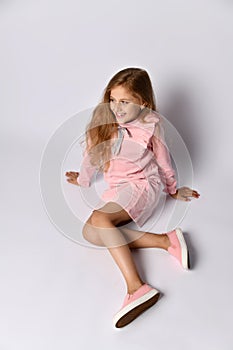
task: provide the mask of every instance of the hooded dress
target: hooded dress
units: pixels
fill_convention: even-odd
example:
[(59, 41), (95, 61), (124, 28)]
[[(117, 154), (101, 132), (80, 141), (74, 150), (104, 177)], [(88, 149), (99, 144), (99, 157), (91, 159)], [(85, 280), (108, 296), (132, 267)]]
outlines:
[[(120, 205), (129, 215), (136, 224), (141, 227), (150, 217), (158, 203), (161, 194), (162, 186), (165, 193), (173, 194), (176, 193), (176, 187), (177, 183), (176, 179), (175, 172), (172, 166), (169, 151), (165, 143), (164, 132), (161, 121), (161, 117), (158, 112), (151, 111), (146, 117), (136, 119), (126, 123), (118, 123), (118, 137), (113, 139), (112, 148), (112, 154), (107, 172), (103, 172), (104, 178), (109, 187), (102, 193), (99, 203), (93, 209), (97, 210), (104, 206), (107, 202), (114, 202)], [(93, 176), (97, 171), (96, 167), (91, 164), (89, 152), (85, 149), (78, 179), (79, 186), (86, 187), (91, 186)]]

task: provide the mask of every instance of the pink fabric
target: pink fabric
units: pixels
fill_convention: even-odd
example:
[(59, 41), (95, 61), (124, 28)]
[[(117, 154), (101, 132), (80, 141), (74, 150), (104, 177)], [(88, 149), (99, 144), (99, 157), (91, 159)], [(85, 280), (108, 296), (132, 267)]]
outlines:
[(173, 230), (167, 233), (167, 234), (170, 241), (171, 245), (168, 249), (168, 252), (175, 257), (182, 263), (181, 251), (181, 247), (178, 239), (176, 234), (176, 230)]
[[(142, 226), (150, 216), (157, 204), (161, 193), (161, 185), (163, 184), (164, 188), (164, 192), (174, 194), (176, 191), (176, 185), (175, 172), (172, 167), (169, 152), (164, 141), (163, 130), (161, 126), (160, 117), (157, 112), (153, 112), (146, 117), (146, 123), (142, 123), (139, 119), (134, 120), (128, 123), (119, 123), (120, 127), (127, 128), (128, 132), (124, 133), (124, 137), (119, 154), (112, 157), (108, 171), (104, 173), (104, 179), (109, 184), (109, 188), (103, 192), (99, 206), (98, 204), (95, 209), (99, 208), (109, 201), (115, 202), (122, 206), (139, 226)], [(95, 168), (91, 165), (87, 151), (85, 149), (83, 162), (81, 166), (80, 173), (78, 180), (80, 186), (89, 187), (93, 176), (95, 172)]]
[(131, 294), (127, 294), (124, 300), (123, 304), (121, 308), (122, 309), (129, 304), (141, 297), (153, 289), (149, 285), (145, 284), (143, 284), (135, 293)]

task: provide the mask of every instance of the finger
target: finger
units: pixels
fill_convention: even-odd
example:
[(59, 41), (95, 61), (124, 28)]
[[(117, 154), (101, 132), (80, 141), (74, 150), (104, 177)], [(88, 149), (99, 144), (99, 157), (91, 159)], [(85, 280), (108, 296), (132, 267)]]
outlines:
[(70, 172), (66, 172), (67, 177), (68, 176), (70, 175), (74, 176), (75, 174), (75, 176), (79, 174), (78, 172), (68, 171)]
[(76, 179), (77, 178), (77, 174), (73, 173), (69, 175), (71, 178)]
[(196, 191), (193, 191), (192, 194), (193, 197), (197, 198), (201, 195)]
[(186, 197), (192, 197), (193, 196), (193, 192), (189, 190), (189, 192), (188, 190), (185, 194)]
[(193, 194), (192, 196), (196, 198), (199, 198), (199, 194)]
[(71, 172), (66, 172), (66, 176), (69, 177), (73, 176), (73, 173)]
[(192, 196), (190, 195), (192, 194), (188, 191), (183, 192), (181, 195), (184, 199), (185, 198)]
[(68, 182), (74, 185), (80, 186), (79, 185), (76, 180), (71, 179), (67, 179)]
[(72, 176), (75, 178), (77, 178), (79, 174), (80, 173), (74, 172), (73, 171)]
[(194, 190), (192, 190), (192, 192), (198, 195), (199, 195), (198, 191)]

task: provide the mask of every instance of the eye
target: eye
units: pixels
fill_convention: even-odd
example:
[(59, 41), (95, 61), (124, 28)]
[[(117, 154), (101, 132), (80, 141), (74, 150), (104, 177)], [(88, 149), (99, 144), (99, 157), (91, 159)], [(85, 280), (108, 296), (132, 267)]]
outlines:
[(127, 101), (121, 101), (122, 104), (125, 105), (129, 104), (129, 102)]

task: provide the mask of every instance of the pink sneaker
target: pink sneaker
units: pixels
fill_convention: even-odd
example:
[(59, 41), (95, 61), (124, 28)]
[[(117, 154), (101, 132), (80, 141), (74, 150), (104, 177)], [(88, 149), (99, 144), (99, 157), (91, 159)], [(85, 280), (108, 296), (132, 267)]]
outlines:
[(114, 316), (113, 321), (115, 327), (118, 328), (124, 327), (132, 321), (143, 312), (147, 309), (153, 305), (158, 301), (160, 294), (157, 290), (151, 287), (147, 284), (143, 284), (138, 290), (131, 295), (127, 294), (124, 300), (122, 307), (118, 313)]
[(171, 245), (168, 249), (168, 252), (179, 260), (184, 269), (189, 269), (190, 267), (189, 254), (185, 240), (181, 229), (180, 228), (176, 228), (176, 229), (167, 233), (168, 237), (170, 241)]

